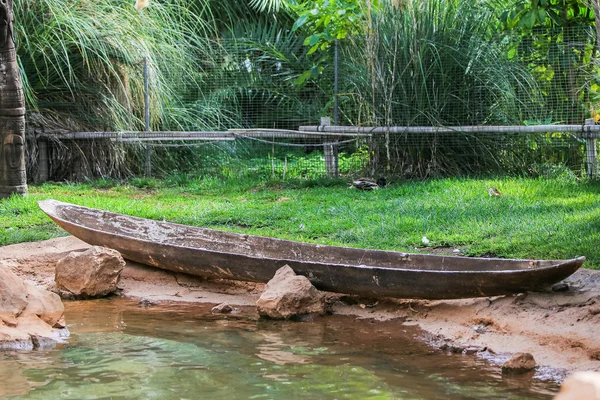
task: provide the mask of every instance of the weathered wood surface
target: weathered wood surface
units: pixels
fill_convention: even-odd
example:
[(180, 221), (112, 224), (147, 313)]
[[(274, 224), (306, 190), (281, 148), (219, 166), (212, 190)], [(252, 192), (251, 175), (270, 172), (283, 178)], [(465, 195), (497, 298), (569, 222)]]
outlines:
[(208, 277), (260, 282), (268, 282), (278, 269), (287, 264), (298, 274), (306, 276), (318, 289), (336, 292), (380, 297), (385, 296), (401, 298), (440, 299), (482, 297), (516, 293), (547, 287), (573, 274), (584, 262), (585, 258), (553, 261), (497, 259), (425, 255), (321, 245), (226, 232), (128, 216), (51, 200), (39, 201), (40, 208), (61, 227), (73, 235), (93, 245), (100, 245), (117, 250), (127, 259), (164, 269)]
[(20, 194), (27, 192), (25, 161), (25, 113), (24, 96), (21, 81), (19, 67), (17, 63), (14, 39), (13, 0), (2, 0), (0, 4), (0, 143), (0, 199), (15, 193)]

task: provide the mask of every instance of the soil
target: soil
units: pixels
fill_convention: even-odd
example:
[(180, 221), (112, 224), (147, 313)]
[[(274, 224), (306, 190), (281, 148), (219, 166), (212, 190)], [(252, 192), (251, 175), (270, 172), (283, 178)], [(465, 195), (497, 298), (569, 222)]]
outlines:
[[(560, 379), (575, 370), (600, 370), (600, 271), (582, 269), (566, 280), (570, 289), (563, 292), (546, 291), (488, 298), (436, 301), (385, 299), (371, 299), (335, 294), (327, 294), (333, 312), (376, 320), (402, 319), (406, 324), (419, 326), (422, 330), (422, 339), (436, 346), (450, 351), (481, 356), (499, 364), (518, 351), (531, 353), (539, 366), (536, 373), (541, 378)], [(223, 280), (210, 280), (174, 273), (129, 262), (123, 272), (119, 286), (122, 295), (138, 299), (145, 304), (164, 302), (227, 303), (233, 306), (254, 306), (265, 286), (261, 284)], [(44, 241), (0, 247), (0, 267), (8, 267), (23, 278), (37, 285), (54, 289), (54, 269), (56, 262), (70, 252), (89, 248), (87, 244), (71, 236)]]

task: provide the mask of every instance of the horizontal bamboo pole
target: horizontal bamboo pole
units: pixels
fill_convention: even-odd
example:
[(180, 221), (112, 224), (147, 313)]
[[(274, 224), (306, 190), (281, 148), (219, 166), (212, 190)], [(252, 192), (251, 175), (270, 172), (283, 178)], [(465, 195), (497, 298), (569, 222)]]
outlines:
[(245, 136), (254, 137), (285, 137), (284, 134), (297, 135), (304, 135), (301, 137), (321, 137), (328, 136), (341, 137), (339, 136), (348, 137), (368, 137), (372, 136), (369, 134), (338, 132), (322, 132), (310, 131), (292, 130), (270, 129), (255, 128), (257, 129), (228, 129), (228, 132)]
[(43, 138), (55, 138), (65, 140), (80, 140), (109, 139), (126, 141), (145, 140), (233, 140), (237, 137), (262, 138), (320, 138), (343, 137), (370, 137), (370, 134), (305, 132), (290, 130), (264, 129), (233, 129), (226, 131), (155, 131), (151, 132), (141, 131), (99, 132), (65, 132), (49, 134), (47, 133), (40, 135)]
[(556, 132), (581, 133), (581, 137), (600, 137), (600, 125), (543, 125), (521, 126), (463, 126), (441, 127), (406, 127), (400, 126), (382, 127), (384, 126), (372, 127), (341, 126), (317, 125), (319, 126), (300, 126), (298, 130), (303, 132), (348, 133), (366, 133), (370, 134), (387, 133), (455, 133), (459, 132), (470, 133), (533, 133)]
[(222, 131), (191, 131), (187, 132), (175, 131), (157, 131), (153, 132), (139, 131), (123, 131), (121, 132), (65, 132), (49, 134), (41, 134), (42, 137), (79, 140), (92, 139), (143, 139), (166, 140), (184, 140), (192, 138), (202, 138), (209, 139), (217, 137), (220, 138), (225, 137), (233, 139), (235, 136)]
[(110, 138), (111, 141), (116, 142), (140, 142), (173, 141), (234, 141), (236, 137), (230, 136), (214, 136), (209, 137), (148, 137), (139, 137), (117, 138)]

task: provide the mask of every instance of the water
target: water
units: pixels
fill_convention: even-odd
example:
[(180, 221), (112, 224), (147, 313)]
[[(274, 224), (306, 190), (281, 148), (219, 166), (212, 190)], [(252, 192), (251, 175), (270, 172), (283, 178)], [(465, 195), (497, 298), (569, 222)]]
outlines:
[(0, 398), (22, 399), (380, 399), (550, 399), (557, 388), (553, 383), (534, 380), (530, 377), (503, 379), (496, 368), (474, 357), (446, 353), (433, 349), (414, 339), (418, 332), (395, 321), (375, 322), (340, 316), (331, 316), (311, 322), (259, 321), (250, 309), (228, 316), (212, 316), (207, 306), (143, 305), (124, 299), (66, 303), (66, 316), (72, 336), (67, 343), (51, 350), (26, 352), (0, 353)]

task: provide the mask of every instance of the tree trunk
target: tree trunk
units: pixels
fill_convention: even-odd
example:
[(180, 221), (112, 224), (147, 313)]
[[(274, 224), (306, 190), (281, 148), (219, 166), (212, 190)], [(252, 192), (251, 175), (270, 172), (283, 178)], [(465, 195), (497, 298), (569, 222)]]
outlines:
[(24, 98), (19, 69), (16, 58), (13, 23), (13, 0), (0, 0), (0, 198), (4, 198), (14, 194), (23, 194), (27, 192), (25, 165), (25, 111)]

